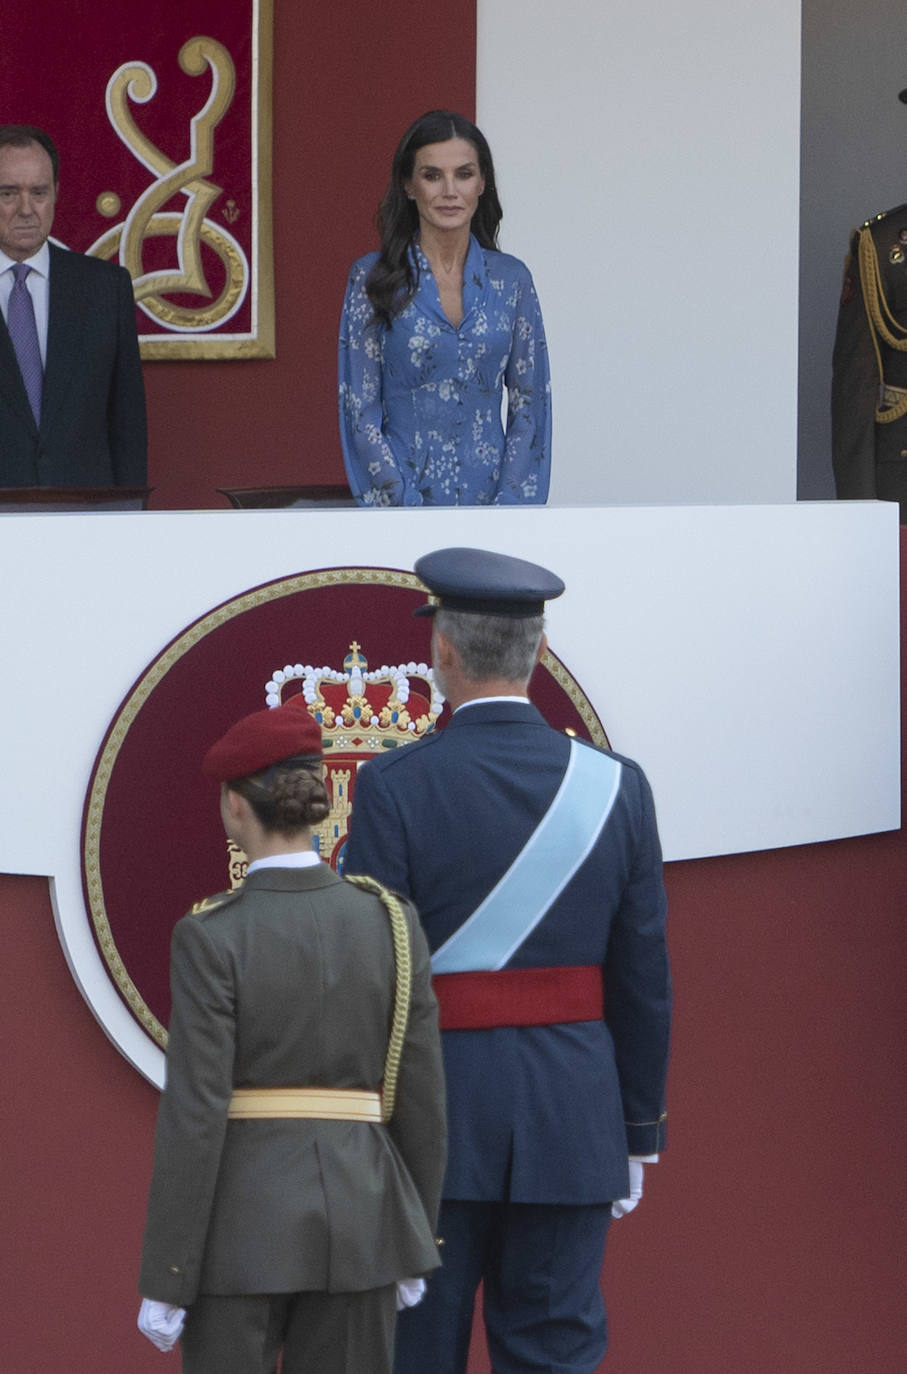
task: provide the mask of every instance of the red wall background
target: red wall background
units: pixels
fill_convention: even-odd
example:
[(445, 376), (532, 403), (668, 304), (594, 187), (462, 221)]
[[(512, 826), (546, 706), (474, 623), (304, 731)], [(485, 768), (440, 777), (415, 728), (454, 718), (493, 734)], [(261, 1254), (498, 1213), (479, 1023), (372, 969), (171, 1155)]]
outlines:
[[(405, 128), (426, 109), (448, 107), (475, 114), (476, 0), (449, 0), (442, 6), (410, 0), (347, 0), (342, 4), (275, 3), (273, 83), (273, 198), (276, 358), (263, 360), (145, 362), (144, 369), (149, 416), (149, 504), (152, 509), (228, 508), (217, 488), (345, 482), (337, 425), (337, 335), (346, 279), (354, 259), (379, 245), (373, 219), (389, 176), (392, 154)], [(28, 96), (7, 100), (2, 119), (44, 126), (62, 142), (77, 128), (82, 144), (109, 133), (102, 92), (77, 79), (78, 44), (91, 45), (93, 26), (115, 23), (115, 5), (78, 3), (80, 24), (59, 26), (57, 8), (42, 0), (51, 27), (43, 40), (52, 57), (26, 87)], [(0, 87), (22, 92), (24, 73), (33, 69), (35, 14), (5, 17), (0, 52)], [(190, 0), (173, 23), (174, 63), (180, 43), (199, 30)], [(61, 204), (79, 192), (63, 157), (60, 176)], [(69, 129), (59, 114), (61, 82), (69, 87)]]
[[(646, 1197), (636, 1213), (613, 1226), (604, 1273), (613, 1333), (608, 1374), (856, 1374), (899, 1374), (904, 1367), (905, 1315), (905, 1012), (907, 845), (903, 831), (805, 847), (671, 864), (667, 871), (677, 1004), (675, 1046), (669, 1090), (670, 1146), (659, 1164), (647, 1170)], [(122, 1367), (139, 1374), (161, 1371), (161, 1356), (135, 1332), (136, 1278), (157, 1095), (106, 1040), (70, 977), (54, 928), (46, 879), (0, 875), (0, 1032), (5, 1051), (3, 1130), (0, 1366), (17, 1374), (102, 1374)], [(475, 1350), (470, 1374), (489, 1374), (484, 1352)], [(907, 550), (901, 588), (907, 594)]]
[(371, 0), (348, 0), (343, 5), (275, 4), (274, 63), (274, 240), (277, 354), (274, 360), (215, 362), (148, 362), (144, 366), (149, 413), (149, 484), (155, 488), (149, 506), (159, 509), (227, 507), (217, 488), (345, 482), (337, 425), (336, 349), (340, 312), (349, 268), (356, 257), (378, 246), (373, 217), (387, 182), (393, 152), (405, 128), (426, 109), (448, 107), (475, 114), (475, 0), (452, 0), (441, 6), (408, 0), (378, 6)]

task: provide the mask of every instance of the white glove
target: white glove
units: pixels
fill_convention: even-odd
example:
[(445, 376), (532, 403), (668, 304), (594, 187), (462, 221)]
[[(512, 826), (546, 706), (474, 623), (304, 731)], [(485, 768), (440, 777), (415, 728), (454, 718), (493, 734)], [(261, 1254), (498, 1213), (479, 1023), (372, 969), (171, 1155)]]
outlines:
[(421, 1301), (426, 1291), (426, 1282), (424, 1278), (397, 1281), (396, 1310), (399, 1312), (407, 1308), (413, 1307)]
[(143, 1297), (137, 1321), (138, 1328), (161, 1352), (170, 1352), (178, 1339), (182, 1330), (186, 1314), (186, 1309)]
[(643, 1178), (644, 1170), (642, 1162), (631, 1158), (628, 1164), (629, 1169), (630, 1191), (628, 1198), (616, 1200), (612, 1203), (612, 1216), (617, 1219), (624, 1217), (635, 1209), (643, 1194)]

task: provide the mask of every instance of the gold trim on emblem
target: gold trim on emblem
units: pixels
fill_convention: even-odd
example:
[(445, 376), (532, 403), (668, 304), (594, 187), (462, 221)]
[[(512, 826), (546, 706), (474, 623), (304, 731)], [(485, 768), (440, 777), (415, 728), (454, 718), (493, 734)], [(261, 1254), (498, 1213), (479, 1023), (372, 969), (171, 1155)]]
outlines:
[[(303, 591), (338, 586), (369, 586), (426, 590), (415, 574), (388, 569), (366, 568), (337, 568), (294, 575), (254, 589), (212, 610), (179, 635), (153, 662), (119, 710), (98, 759), (87, 802), (83, 858), (86, 894), (90, 917), (102, 956), (116, 985), (136, 1019), (161, 1048), (166, 1048), (167, 1032), (148, 1007), (129, 974), (116, 947), (106, 908), (100, 868), (100, 843), (105, 801), (117, 758), (129, 730), (149, 697), (175, 664), (211, 632), (248, 611), (265, 604)], [(609, 741), (591, 703), (564, 664), (549, 650), (541, 657), (540, 666), (548, 672), (576, 709), (594, 744), (607, 748)], [(238, 851), (231, 854), (231, 887), (240, 886), (244, 874), (243, 855)]]

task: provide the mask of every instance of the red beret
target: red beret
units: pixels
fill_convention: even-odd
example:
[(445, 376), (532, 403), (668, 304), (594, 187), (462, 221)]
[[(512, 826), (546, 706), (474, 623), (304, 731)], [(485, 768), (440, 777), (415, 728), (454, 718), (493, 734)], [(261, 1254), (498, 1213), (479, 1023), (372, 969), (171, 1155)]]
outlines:
[(303, 696), (297, 695), (284, 705), (255, 712), (237, 722), (205, 754), (201, 770), (209, 777), (222, 781), (248, 776), (286, 759), (298, 757), (320, 758), (322, 754), (321, 728), (308, 711)]

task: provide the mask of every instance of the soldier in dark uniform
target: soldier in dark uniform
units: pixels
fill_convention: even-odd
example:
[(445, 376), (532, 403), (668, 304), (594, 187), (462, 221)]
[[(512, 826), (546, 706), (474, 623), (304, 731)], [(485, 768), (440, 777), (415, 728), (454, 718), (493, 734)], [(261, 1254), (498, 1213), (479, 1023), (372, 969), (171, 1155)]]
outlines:
[(654, 1162), (665, 1143), (664, 1096), (671, 1006), (661, 854), (651, 791), (638, 764), (551, 728), (528, 698), (528, 681), (544, 645), (544, 602), (564, 592), (562, 579), (534, 563), (481, 549), (438, 549), (416, 561), (415, 570), (433, 597), (418, 613), (433, 615), (432, 659), (436, 683), (453, 710), (446, 729), (370, 760), (358, 773), (345, 872), (368, 873), (417, 904), (431, 950), (435, 992), (439, 1000), (448, 1092), (449, 1160), (440, 1212), (445, 1261), (423, 1304), (403, 1315), (397, 1335), (396, 1374), (466, 1374), (475, 1292), (483, 1281), (483, 1312), (494, 1374), (593, 1374), (606, 1350), (608, 1326), (599, 1281), (609, 1219), (629, 1212), (642, 1193), (644, 1162)]
[(843, 499), (882, 499), (900, 502), (901, 522), (907, 522), (907, 204), (867, 220), (852, 236), (844, 277), (833, 358), (832, 401), (832, 447), (837, 496)]

